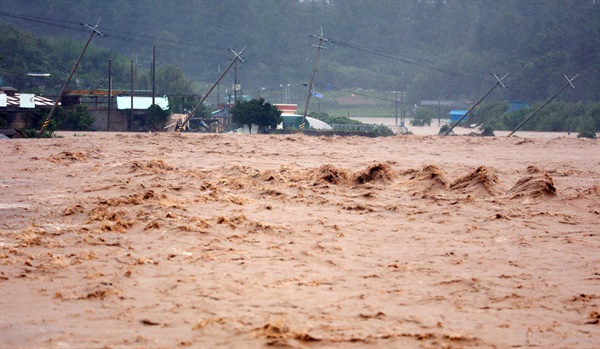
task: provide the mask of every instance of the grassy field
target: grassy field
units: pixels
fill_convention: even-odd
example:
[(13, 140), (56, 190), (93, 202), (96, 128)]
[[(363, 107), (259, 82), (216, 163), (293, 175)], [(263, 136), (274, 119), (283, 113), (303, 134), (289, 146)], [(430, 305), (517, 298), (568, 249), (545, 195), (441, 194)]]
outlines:
[[(310, 98), (309, 112), (323, 112), (333, 116), (358, 117), (369, 117), (378, 118), (385, 117), (394, 118), (396, 115), (396, 107), (394, 102), (395, 94), (391, 92), (363, 91), (358, 92), (332, 91), (324, 92), (318, 91), (325, 97), (321, 99), (314, 97)], [(301, 95), (299, 91), (292, 94), (289, 102), (298, 104), (300, 114), (304, 111), (306, 100), (305, 90)], [(263, 97), (268, 101), (272, 103), (280, 103), (284, 100), (283, 95), (280, 91), (273, 91), (270, 93), (266, 93)], [(398, 102), (398, 116), (400, 116), (402, 108)], [(406, 112), (410, 109), (406, 104), (404, 108)]]

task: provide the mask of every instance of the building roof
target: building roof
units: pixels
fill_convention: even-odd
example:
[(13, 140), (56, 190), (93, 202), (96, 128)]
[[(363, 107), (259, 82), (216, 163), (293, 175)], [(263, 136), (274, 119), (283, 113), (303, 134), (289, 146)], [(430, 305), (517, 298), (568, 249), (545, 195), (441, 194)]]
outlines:
[(273, 104), (273, 106), (274, 106), (283, 113), (293, 114), (294, 113), (298, 110), (298, 105), (296, 104)]
[(310, 117), (307, 116), (306, 119), (309, 123), (311, 127), (315, 129), (332, 130), (333, 128), (328, 124), (318, 119)]
[(54, 101), (50, 99), (32, 94), (16, 93), (12, 96), (0, 92), (0, 108), (6, 108), (10, 107), (15, 108), (26, 108), (31, 109), (39, 107), (50, 107), (54, 105)]
[[(133, 96), (133, 109), (140, 110), (144, 110), (149, 108), (152, 104), (152, 97), (147, 97)], [(117, 109), (124, 110), (131, 109), (131, 96), (117, 96)], [(168, 97), (154, 97), (155, 103), (160, 106), (164, 110), (169, 109)]]

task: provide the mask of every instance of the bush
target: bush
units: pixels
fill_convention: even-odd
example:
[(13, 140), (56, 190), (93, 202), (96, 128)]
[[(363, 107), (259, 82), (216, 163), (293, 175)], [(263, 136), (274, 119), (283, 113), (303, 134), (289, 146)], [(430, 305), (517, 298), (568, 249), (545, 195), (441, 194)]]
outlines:
[(144, 125), (147, 130), (157, 131), (162, 129), (169, 119), (170, 114), (168, 110), (164, 110), (156, 104), (152, 104), (147, 110), (146, 120)]
[(580, 138), (588, 138), (593, 139), (597, 138), (596, 133), (590, 130), (583, 130), (581, 131), (580, 131), (577, 137)]
[(494, 124), (501, 120), (503, 115), (507, 109), (507, 103), (500, 101), (493, 101), (491, 102), (483, 103), (482, 105), (476, 108), (476, 112), (469, 115), (469, 122), (480, 125), (483, 127)]
[(355, 120), (349, 118), (345, 116), (332, 116), (326, 113), (322, 112), (310, 112), (309, 116), (322, 121), (326, 123), (331, 125), (334, 124), (363, 124), (359, 121)]
[(385, 136), (391, 136), (395, 135), (393, 131), (388, 127), (382, 124), (375, 128), (370, 132), (376, 137)]
[(414, 126), (430, 126), (433, 118), (434, 112), (428, 109), (424, 108), (418, 108), (414, 114), (413, 118), (411, 121), (411, 125)]
[(588, 138), (593, 139), (597, 138), (596, 134), (596, 130), (594, 126), (590, 123), (586, 123), (580, 127), (580, 131), (577, 137), (580, 138)]
[(57, 108), (55, 119), (57, 124), (56, 128), (59, 130), (82, 131), (89, 131), (95, 119), (87, 112), (87, 106), (83, 105), (77, 105), (73, 108)]
[(0, 129), (5, 128), (9, 125), (9, 118), (8, 114), (3, 112), (4, 113), (0, 113)]
[(447, 125), (443, 125), (440, 129), (438, 133), (438, 135), (443, 135), (450, 129), (450, 125), (446, 124)]
[(481, 135), (485, 137), (488, 136), (495, 136), (494, 132), (492, 127), (488, 126), (487, 126), (483, 128)]

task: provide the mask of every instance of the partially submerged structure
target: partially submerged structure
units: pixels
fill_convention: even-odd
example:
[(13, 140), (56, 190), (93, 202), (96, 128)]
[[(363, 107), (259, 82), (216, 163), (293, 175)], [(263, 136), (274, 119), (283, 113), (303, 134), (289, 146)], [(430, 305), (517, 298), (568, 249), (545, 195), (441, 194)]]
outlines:
[(26, 128), (32, 113), (41, 110), (48, 111), (52, 108), (54, 101), (48, 98), (28, 93), (19, 93), (15, 88), (9, 87), (0, 87), (0, 129), (17, 129)]
[(307, 116), (305, 121), (304, 119), (303, 115), (296, 114), (298, 108), (298, 104), (273, 104), (282, 112), (281, 116), (283, 120), (281, 124), (277, 127), (284, 129), (300, 129), (303, 121), (305, 122), (304, 128), (307, 129), (313, 128), (311, 129), (331, 130), (332, 128), (330, 125), (320, 120)]

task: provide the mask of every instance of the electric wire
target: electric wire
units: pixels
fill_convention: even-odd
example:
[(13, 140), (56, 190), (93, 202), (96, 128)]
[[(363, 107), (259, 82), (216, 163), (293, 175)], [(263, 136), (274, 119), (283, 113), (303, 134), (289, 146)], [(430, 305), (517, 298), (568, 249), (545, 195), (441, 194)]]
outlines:
[[(477, 81), (480, 82), (493, 82), (493, 81), (468, 74), (450, 69), (446, 64), (446, 68), (442, 67), (443, 65), (439, 63), (422, 59), (417, 60), (408, 57), (404, 57), (386, 52), (377, 49), (369, 48), (350, 43), (343, 42), (335, 39), (328, 39), (328, 41), (334, 44), (345, 47), (368, 53), (393, 60), (399, 61), (411, 65), (459, 77)], [(418, 63), (422, 61), (428, 62), (437, 66)]]
[[(160, 39), (145, 35), (136, 34), (99, 26), (98, 29), (103, 32), (105, 37), (112, 38), (129, 42), (134, 42), (145, 45), (158, 47), (185, 52), (222, 59), (227, 59), (228, 57), (223, 55), (215, 54), (184, 47), (156, 43), (162, 41), (167, 41), (171, 43), (188, 46), (189, 47), (199, 46), (199, 45), (187, 43), (179, 41), (169, 41), (165, 39)], [(81, 27), (82, 23), (59, 20), (19, 14), (0, 11), (0, 16), (8, 17), (47, 25), (75, 31), (82, 32), (87, 32), (86, 28)], [(207, 46), (206, 48), (215, 49), (219, 49), (219, 48)]]

